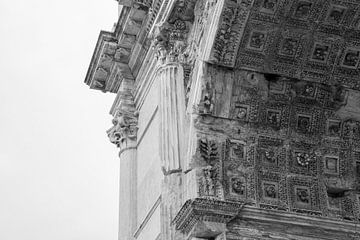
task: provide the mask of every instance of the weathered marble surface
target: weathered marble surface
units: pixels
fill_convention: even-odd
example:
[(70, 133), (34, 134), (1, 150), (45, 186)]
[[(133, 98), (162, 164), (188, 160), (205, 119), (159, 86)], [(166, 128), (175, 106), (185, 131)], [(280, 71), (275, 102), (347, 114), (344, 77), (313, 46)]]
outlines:
[[(110, 114), (114, 115), (114, 125), (108, 132), (111, 141), (119, 147), (125, 162), (136, 161), (135, 177), (123, 180), (122, 186), (136, 203), (136, 210), (125, 212), (136, 224), (120, 225), (119, 239), (160, 239), (164, 240), (199, 239), (224, 240), (297, 239), (301, 240), (330, 239), (360, 239), (360, 65), (360, 2), (355, 0), (187, 0), (117, 1), (122, 5), (117, 25), (112, 33), (101, 32), (85, 82), (93, 89), (118, 93)], [(123, 153), (123, 149), (135, 151), (136, 155)]]

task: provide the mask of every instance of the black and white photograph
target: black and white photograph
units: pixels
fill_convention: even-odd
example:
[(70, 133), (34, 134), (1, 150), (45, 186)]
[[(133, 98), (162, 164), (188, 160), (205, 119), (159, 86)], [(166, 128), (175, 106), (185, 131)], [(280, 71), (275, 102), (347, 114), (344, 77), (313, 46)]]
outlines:
[(360, 240), (360, 0), (146, 0), (10, 1), (0, 0), (0, 67), (1, 71), (0, 108), (0, 240), (309, 240)]

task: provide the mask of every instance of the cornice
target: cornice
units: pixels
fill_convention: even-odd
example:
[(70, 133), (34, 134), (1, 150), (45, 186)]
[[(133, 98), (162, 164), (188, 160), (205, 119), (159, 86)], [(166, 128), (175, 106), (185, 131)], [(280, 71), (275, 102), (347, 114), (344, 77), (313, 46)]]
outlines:
[(334, 219), (318, 216), (304, 215), (293, 213), (285, 212), (281, 212), (273, 210), (267, 210), (261, 209), (251, 206), (245, 206), (242, 211), (240, 215), (239, 215), (241, 219), (248, 220), (263, 221), (272, 222), (278, 224), (290, 224), (304, 227), (317, 228), (319, 229), (336, 231), (350, 233), (357, 233), (356, 229), (360, 227), (358, 223), (347, 221), (339, 221), (339, 219)]
[(116, 0), (121, 6), (117, 23), (112, 32), (101, 31), (86, 75), (85, 82), (92, 89), (108, 92), (117, 93), (122, 80), (127, 79), (134, 80), (143, 67), (147, 67), (142, 64), (151, 44), (150, 44), (154, 36), (154, 32), (159, 21), (165, 21), (169, 16), (170, 11), (167, 11), (175, 4), (176, 0)]
[[(98, 38), (96, 45), (87, 73), (86, 77), (84, 82), (92, 89), (100, 90), (105, 92), (105, 85), (106, 81), (109, 76), (109, 71), (111, 70), (113, 63), (112, 58), (111, 61), (106, 62), (106, 54), (114, 55), (110, 50), (115, 48), (117, 43), (116, 39), (113, 33), (105, 31), (101, 31)], [(103, 63), (101, 63), (100, 59), (103, 59)], [(111, 58), (111, 56), (108, 57)], [(100, 74), (103, 73), (103, 75)]]
[(273, 210), (266, 210), (257, 208), (253, 206), (249, 206), (245, 203), (228, 201), (206, 198), (195, 198), (187, 201), (180, 210), (174, 219), (173, 223), (178, 231), (179, 230), (186, 234), (193, 232), (195, 225), (200, 222), (207, 221), (228, 224), (236, 220), (237, 219), (247, 221), (251, 221), (269, 223), (276, 225), (284, 225), (309, 228), (314, 230), (314, 232), (331, 234), (331, 232), (337, 232), (347, 234), (358, 234), (359, 224), (351, 222), (317, 216), (303, 215), (294, 213), (280, 212)]
[(149, 10), (146, 6), (138, 4), (139, 1), (126, 1), (121, 9), (118, 21), (113, 32), (109, 32), (101, 31), (92, 57), (86, 77), (85, 82), (91, 89), (100, 90), (104, 92), (108, 92), (117, 93), (120, 84), (123, 79), (134, 80), (134, 75), (131, 68), (134, 68), (130, 65), (131, 59), (140, 57), (137, 50), (133, 55), (134, 49), (141, 47), (144, 41), (144, 37), (140, 39), (139, 37), (146, 23), (147, 14)]
[(173, 224), (175, 224), (176, 229), (186, 234), (192, 231), (194, 226), (201, 221), (208, 221), (222, 223), (226, 224), (237, 216), (239, 212), (243, 207), (244, 204), (232, 202), (223, 201), (215, 199), (205, 198), (197, 198), (186, 201), (182, 208), (181, 208), (176, 216), (173, 221)]

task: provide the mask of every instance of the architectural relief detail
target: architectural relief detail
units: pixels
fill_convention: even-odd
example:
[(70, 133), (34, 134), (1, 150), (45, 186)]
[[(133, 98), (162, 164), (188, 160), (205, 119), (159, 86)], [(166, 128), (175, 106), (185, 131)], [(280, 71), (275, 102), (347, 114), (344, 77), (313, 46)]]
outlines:
[[(98, 61), (94, 67), (94, 72), (90, 75), (88, 75), (89, 79), (89, 84), (91, 88), (105, 92), (109, 91), (113, 93), (117, 92), (122, 79), (134, 79), (128, 65), (130, 59), (131, 49), (122, 45), (118, 44), (118, 41), (114, 39), (110, 41), (100, 39), (100, 48), (98, 53)], [(91, 74), (91, 72), (87, 73)], [(91, 71), (91, 69), (88, 70)], [(89, 78), (92, 77), (92, 79)]]
[(127, 149), (132, 148), (136, 148), (137, 142), (138, 118), (138, 112), (135, 107), (133, 94), (134, 88), (134, 81), (132, 80), (123, 79), (119, 88), (118, 94), (110, 112), (114, 116), (112, 121), (113, 125), (107, 132), (110, 142), (116, 145), (120, 149), (120, 153)]
[(296, 160), (299, 165), (304, 166), (308, 166), (311, 162), (316, 161), (316, 155), (312, 153), (308, 154), (310, 153), (301, 152), (297, 152), (295, 153), (296, 157)]
[[(224, 239), (355, 239), (360, 238), (357, 227), (360, 221), (360, 81), (360, 2), (353, 0), (197, 0), (184, 1), (146, 0), (118, 0), (123, 5), (114, 33), (104, 33), (100, 36), (86, 80), (90, 88), (118, 93), (111, 112), (114, 116), (113, 127), (108, 130), (109, 139), (123, 151), (130, 148), (122, 157), (130, 161), (137, 158), (140, 165), (143, 158), (136, 155), (137, 110), (142, 108), (149, 82), (154, 81), (158, 87), (157, 112), (153, 115), (159, 125), (160, 165), (164, 174), (161, 193), (160, 214), (161, 232), (158, 236), (167, 240)], [(156, 213), (154, 208), (149, 221), (140, 226), (138, 233), (142, 234)], [(150, 67), (156, 66), (153, 77)]]
[(211, 62), (221, 66), (234, 67), (235, 65), (237, 53), (240, 43), (246, 24), (248, 18), (250, 13), (250, 8), (254, 2), (251, 0), (243, 0), (239, 1), (225, 0), (224, 6), (221, 15), (220, 20), (216, 34), (214, 43), (212, 51), (209, 60)]
[(153, 1), (151, 0), (117, 0), (119, 3), (119, 5), (127, 6), (127, 7), (144, 8), (149, 9), (152, 5)]
[(122, 151), (129, 147), (136, 147), (136, 142), (138, 126), (138, 112), (130, 112), (118, 111), (115, 115), (112, 122), (114, 126), (107, 131), (108, 136), (111, 142), (121, 149)]
[(239, 69), (244, 68), (262, 72), (276, 73), (283, 76), (302, 79), (314, 82), (325, 83), (330, 85), (336, 83), (354, 89), (360, 89), (355, 80), (358, 70), (359, 54), (359, 30), (354, 23), (358, 21), (358, 16), (355, 12), (359, 4), (352, 1), (280, 1), (273, 1), (255, 1), (249, 15), (237, 55), (235, 67)]
[[(355, 194), (354, 187), (356, 183), (351, 172), (351, 161), (341, 159), (353, 159), (346, 149), (354, 147), (359, 143), (357, 136), (357, 120), (340, 117), (337, 113), (346, 107), (348, 103), (346, 91), (343, 87), (336, 87), (272, 75), (261, 74), (249, 71), (240, 71), (230, 74), (231, 70), (208, 66), (207, 71), (204, 75), (203, 91), (198, 109), (199, 116), (195, 125), (199, 132), (217, 136), (227, 137), (225, 148), (214, 140), (202, 139), (199, 144), (200, 152), (205, 156), (211, 156), (205, 153), (213, 152), (213, 156), (218, 156), (215, 164), (207, 164), (199, 188), (200, 196), (214, 196), (214, 192), (203, 191), (209, 185), (211, 190), (215, 186), (217, 193), (223, 192), (225, 200), (244, 201), (249, 205), (265, 209), (299, 213), (304, 215), (334, 217), (334, 212), (328, 206), (328, 195), (333, 197), (335, 189), (346, 193), (343, 200), (332, 199), (332, 203), (338, 201), (345, 205), (337, 210), (343, 220), (354, 219), (356, 206), (353, 201)], [(342, 153), (328, 150), (336, 146), (343, 148)], [(338, 176), (343, 180), (335, 180)], [(326, 191), (322, 186), (328, 186)]]
[[(223, 232), (218, 231), (207, 233), (210, 235), (201, 236), (201, 232), (196, 234), (196, 225), (202, 222), (213, 222), (226, 224), (238, 216), (242, 209), (244, 205), (240, 203), (222, 201), (210, 199), (197, 198), (192, 200), (188, 200), (183, 206), (178, 213), (173, 222), (178, 230), (188, 235), (192, 235), (194, 237), (203, 237), (208, 238), (215, 237), (221, 234)], [(221, 230), (226, 232), (226, 228), (224, 225)], [(203, 229), (205, 233), (207, 229)], [(195, 235), (200, 234), (197, 236)]]
[(218, 195), (217, 191), (219, 178), (219, 169), (220, 155), (218, 143), (214, 141), (205, 138), (199, 140), (199, 149), (200, 155), (202, 159), (206, 165), (202, 170), (202, 179), (200, 183), (199, 190), (202, 196), (214, 196), (214, 197)]
[[(96, 49), (95, 50), (93, 58), (96, 57), (95, 61), (92, 62), (89, 68), (85, 81), (91, 88), (105, 92), (107, 91), (107, 84), (114, 66), (114, 56), (116, 52), (117, 47), (116, 40), (112, 33), (102, 31), (100, 34)], [(111, 89), (111, 91), (116, 92), (118, 89)]]
[(174, 62), (187, 63), (187, 58), (188, 56), (186, 52), (188, 37), (192, 27), (194, 19), (194, 13), (195, 1), (191, 0), (192, 1), (177, 1), (168, 19), (164, 23), (160, 23), (157, 27), (155, 35), (155, 48), (157, 53), (157, 57), (161, 63), (169, 63)]
[(359, 140), (360, 140), (360, 121), (352, 120), (354, 119), (350, 119), (343, 122), (342, 131), (342, 137), (346, 139)]
[(132, 70), (129, 65), (131, 56), (136, 44), (139, 44), (143, 21), (145, 20), (152, 1), (143, 0), (118, 0), (119, 4), (123, 5), (124, 10), (119, 17), (118, 23), (115, 27), (114, 32), (108, 32), (102, 31), (100, 34), (85, 81), (91, 88), (105, 92), (117, 93), (122, 80), (124, 79), (133, 80), (134, 76)]

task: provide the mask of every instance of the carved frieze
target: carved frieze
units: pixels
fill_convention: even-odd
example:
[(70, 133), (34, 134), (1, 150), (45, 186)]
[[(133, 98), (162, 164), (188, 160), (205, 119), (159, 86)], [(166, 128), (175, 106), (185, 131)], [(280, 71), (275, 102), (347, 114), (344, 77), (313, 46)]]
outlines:
[[(217, 28), (212, 50), (209, 57), (208, 61), (215, 64), (222, 66), (230, 67), (234, 67), (239, 46), (245, 27), (247, 21), (250, 13), (250, 9), (253, 1), (245, 0), (247, 1), (236, 1), (226, 0), (223, 7), (220, 18)], [(254, 47), (261, 45), (261, 43), (258, 43), (254, 42)], [(263, 38), (262, 34), (257, 34), (257, 38)]]
[(117, 0), (120, 6), (121, 5), (129, 7), (133, 7), (134, 6), (150, 8), (152, 4), (153, 1), (151, 0)]

